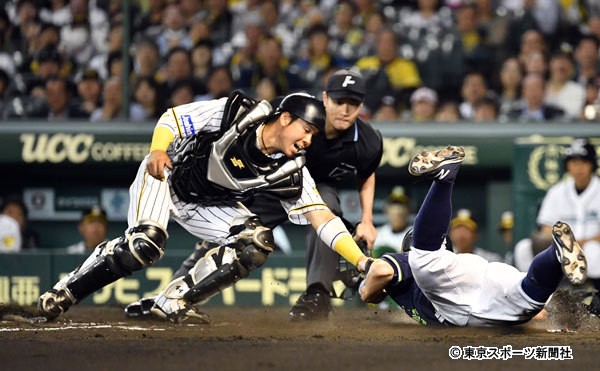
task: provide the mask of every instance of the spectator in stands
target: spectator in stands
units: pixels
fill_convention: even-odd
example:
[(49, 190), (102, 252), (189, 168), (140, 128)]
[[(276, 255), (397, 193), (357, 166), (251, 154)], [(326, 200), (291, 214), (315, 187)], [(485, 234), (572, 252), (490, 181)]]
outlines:
[(552, 56), (550, 63), (550, 77), (547, 82), (544, 100), (546, 103), (554, 105), (562, 109), (565, 113), (565, 118), (576, 119), (580, 119), (585, 100), (585, 91), (584, 86), (577, 82), (571, 80), (574, 74), (574, 67), (571, 55), (563, 52), (558, 52)]
[(170, 93), (170, 97), (168, 107), (173, 107), (193, 102), (194, 100), (194, 90), (192, 85), (189, 81), (183, 80), (179, 80), (174, 84), (172, 89)]
[(98, 72), (92, 69), (86, 69), (81, 75), (77, 84), (78, 97), (74, 98), (77, 110), (85, 115), (85, 118), (89, 119), (93, 111), (100, 107), (101, 103), (102, 86)]
[(363, 40), (361, 44), (358, 48), (357, 55), (363, 57), (361, 56), (365, 56), (375, 54), (376, 50), (375, 46), (376, 44), (377, 36), (385, 27), (390, 27), (390, 23), (382, 11), (377, 11), (370, 14), (367, 19), (365, 25), (364, 29)]
[(329, 37), (327, 33), (327, 26), (320, 24), (311, 27), (308, 31), (308, 44), (302, 52), (300, 57), (295, 66), (299, 68), (301, 77), (308, 83), (315, 94), (322, 92), (325, 86), (320, 83), (324, 80), (324, 76), (332, 71), (346, 66), (345, 62), (329, 52)]
[(229, 11), (228, 7), (227, 0), (211, 0), (206, 3), (207, 8), (203, 15), (203, 20), (208, 21), (212, 42), (216, 45), (222, 45), (230, 41), (232, 36), (231, 28), (233, 17), (232, 13)]
[(451, 220), (448, 235), (453, 245), (454, 252), (458, 254), (461, 253), (470, 253), (481, 256), (490, 262), (503, 262), (504, 260), (500, 255), (476, 246), (476, 241), (478, 237), (478, 225), (472, 217), (471, 211), (467, 209), (459, 209), (457, 212), (456, 217)]
[(575, 81), (585, 85), (591, 80), (596, 80), (600, 78), (600, 64), (599, 55), (600, 43), (599, 39), (594, 36), (589, 35), (581, 38), (577, 45), (575, 53), (576, 67), (576, 76)]
[(502, 65), (500, 72), (500, 88), (499, 101), (500, 107), (499, 109), (501, 114), (507, 114), (520, 99), (521, 86), (523, 75), (522, 69), (516, 57), (512, 57), (507, 59), (506, 59)]
[(100, 76), (104, 80), (111, 76), (116, 76), (111, 70), (111, 68), (108, 63), (110, 59), (114, 60), (117, 55), (119, 60), (123, 59), (121, 56), (123, 40), (123, 32), (125, 32), (123, 25), (119, 22), (113, 22), (110, 27), (107, 46), (102, 52), (96, 54), (86, 65), (90, 68), (94, 69), (99, 72)]
[(392, 96), (385, 96), (382, 98), (381, 105), (377, 109), (372, 116), (373, 121), (394, 121), (400, 119), (400, 114), (397, 106), (396, 99)]
[(95, 54), (106, 50), (106, 42), (109, 31), (109, 24), (107, 14), (86, 0), (70, 0), (69, 6), (71, 13), (71, 18), (70, 22), (62, 27), (61, 32), (61, 43), (60, 47), (70, 56), (74, 57), (78, 66), (85, 66)]
[(518, 58), (522, 66), (525, 66), (525, 62), (526, 56), (533, 52), (538, 52), (545, 56), (548, 48), (544, 39), (542, 33), (534, 29), (530, 29), (522, 34)]
[(412, 224), (410, 220), (410, 201), (405, 192), (404, 188), (400, 186), (395, 186), (387, 198), (384, 211), (387, 219), (387, 223), (377, 228), (377, 237), (374, 244), (373, 249), (376, 256), (381, 256), (385, 250), (391, 249), (391, 252), (402, 252), (402, 243), (405, 235), (412, 228)]
[(260, 42), (257, 57), (257, 62), (252, 67), (241, 70), (241, 74), (237, 84), (238, 87), (250, 91), (255, 90), (259, 82), (264, 78), (270, 79), (275, 86), (277, 96), (282, 95), (286, 95), (293, 91), (305, 88), (305, 84), (299, 76), (288, 68), (288, 61), (282, 53), (280, 40), (273, 36), (267, 34)]
[(590, 80), (586, 85), (585, 89), (586, 93), (585, 102), (584, 107), (582, 111), (581, 119), (587, 121), (596, 121), (600, 120), (600, 81)]
[(410, 99), (411, 107), (409, 121), (417, 123), (420, 122), (429, 122), (434, 121), (437, 107), (438, 99), (437, 93), (433, 90), (427, 87), (421, 87), (413, 92)]
[(463, 100), (459, 107), (460, 113), (462, 118), (468, 120), (472, 120), (474, 116), (474, 104), (485, 96), (488, 90), (486, 81), (483, 74), (479, 72), (470, 72), (464, 77), (461, 94)]
[(492, 123), (496, 121), (498, 117), (498, 112), (499, 110), (497, 102), (494, 96), (489, 94), (478, 100), (474, 105), (474, 112), (473, 121), (478, 122), (487, 122)]
[[(114, 120), (119, 118), (123, 118), (125, 114), (122, 108), (122, 96), (121, 79), (118, 77), (111, 77), (104, 83), (103, 90), (103, 105), (95, 110), (90, 117), (90, 121), (105, 121)], [(146, 112), (139, 106), (130, 105), (128, 109), (129, 111), (129, 121), (142, 121), (146, 119)]]
[(209, 40), (201, 40), (194, 46), (191, 52), (192, 68), (194, 78), (198, 80), (205, 86), (210, 76), (210, 72), (213, 67), (213, 50), (214, 44)]
[(47, 23), (49, 23), (61, 27), (71, 22), (71, 12), (69, 6), (69, 1), (65, 0), (55, 0), (47, 2), (46, 6), (45, 6), (40, 9), (40, 19)]
[(61, 31), (59, 27), (53, 24), (47, 23), (42, 23), (40, 29), (36, 44), (36, 49), (42, 48), (48, 45), (51, 45), (56, 48), (60, 43), (61, 39), (60, 38)]
[(333, 23), (329, 25), (329, 32), (333, 53), (340, 58), (352, 62), (356, 60), (357, 53), (356, 51), (360, 46), (363, 40), (363, 31), (354, 25), (353, 22), (356, 10), (353, 2), (349, 0), (339, 0), (335, 6), (334, 11)]
[(229, 96), (233, 89), (233, 81), (231, 73), (227, 66), (216, 66), (211, 69), (208, 75), (207, 88), (207, 94), (199, 96), (193, 100), (197, 101), (217, 99)]
[(78, 226), (79, 232), (83, 239), (77, 243), (69, 246), (66, 249), (68, 254), (89, 254), (94, 248), (107, 239), (108, 220), (105, 211), (98, 206), (94, 206), (94, 207), (84, 210)]
[(197, 22), (202, 20), (204, 7), (203, 1), (199, 0), (180, 0), (179, 3), (179, 8), (182, 16), (184, 20), (185, 25), (189, 28)]
[(158, 73), (157, 80), (162, 86), (163, 91), (168, 94), (171, 94), (177, 83), (184, 80), (188, 81), (192, 84), (193, 94), (192, 96), (204, 93), (205, 89), (201, 81), (193, 77), (192, 72), (192, 64), (190, 52), (184, 48), (180, 47), (174, 47), (169, 53), (166, 65)]
[(398, 57), (397, 52), (398, 49), (395, 34), (391, 29), (385, 29), (378, 34), (377, 45), (377, 50), (376, 55), (369, 56), (361, 58), (356, 64), (365, 78), (367, 87), (368, 85), (371, 93), (365, 98), (365, 105), (371, 112), (377, 108), (382, 97), (386, 95), (391, 95), (399, 98), (401, 104), (408, 102), (408, 97), (402, 96), (422, 85), (417, 66), (411, 61)]
[(438, 109), (435, 119), (436, 122), (456, 122), (462, 119), (460, 114), (459, 107), (457, 103), (452, 101), (447, 101), (442, 103)]
[(260, 100), (264, 100), (271, 101), (277, 97), (277, 88), (271, 79), (263, 78), (258, 83), (255, 90), (255, 95), (256, 99)]
[(137, 80), (134, 86), (133, 93), (132, 111), (144, 111), (144, 119), (158, 119), (164, 111), (164, 107), (162, 105), (163, 100), (160, 94), (159, 87), (153, 77), (142, 77)]
[(148, 2), (146, 11), (137, 18), (135, 22), (135, 28), (136, 34), (133, 41), (138, 41), (142, 39), (148, 39), (155, 40), (158, 35), (161, 31), (162, 27), (163, 12), (167, 4), (167, 0), (153, 0)]
[(158, 70), (160, 57), (157, 45), (152, 39), (143, 39), (135, 44), (135, 49), (133, 71), (137, 77), (154, 77), (154, 76)]
[(74, 105), (71, 99), (74, 92), (74, 87), (71, 81), (60, 77), (52, 77), (45, 82), (45, 95), (48, 108), (48, 113), (47, 115), (48, 121), (61, 121), (78, 118), (84, 118), (88, 117), (85, 112), (79, 111), (76, 105)]
[(464, 59), (467, 69), (468, 70), (481, 72), (484, 76), (488, 76), (492, 73), (493, 62), (491, 50), (485, 45), (483, 36), (478, 28), (477, 8), (476, 3), (464, 2), (456, 11), (456, 29), (461, 42)]
[(162, 27), (161, 31), (156, 37), (155, 41), (159, 49), (160, 55), (164, 57), (168, 55), (172, 49), (177, 47), (189, 50), (192, 48), (193, 44), (187, 33), (185, 26), (185, 20), (179, 8), (175, 3), (165, 8), (162, 20)]
[(9, 43), (15, 51), (19, 51), (23, 55), (27, 55), (30, 49), (29, 45), (30, 41), (36, 34), (36, 28), (39, 28), (39, 18), (38, 14), (39, 8), (37, 2), (32, 0), (23, 0), (16, 2), (15, 16), (12, 20), (13, 26), (10, 30)]
[(249, 13), (244, 19), (245, 25), (242, 33), (239, 33), (235, 35), (232, 41), (232, 45), (235, 49), (235, 52), (230, 61), (230, 66), (234, 75), (239, 77), (242, 70), (247, 70), (253, 68), (256, 64), (259, 45), (265, 34), (261, 16), (257, 13)]
[(542, 52), (536, 51), (532, 51), (523, 57), (524, 64), (523, 66), (525, 74), (539, 74), (546, 79), (548, 74), (548, 63), (546, 57)]
[(399, 19), (400, 24), (405, 31), (416, 30), (420, 32), (428, 32), (451, 27), (452, 23), (447, 19), (443, 18), (439, 13), (439, 9), (440, 5), (438, 0), (417, 0), (417, 8), (409, 13), (408, 16)]
[(296, 41), (293, 34), (290, 30), (288, 25), (279, 22), (279, 1), (271, 0), (265, 0), (260, 4), (259, 12), (262, 18), (264, 27), (272, 34), (277, 36), (280, 41), (283, 55), (291, 57), (296, 55)]
[(29, 227), (28, 209), (19, 196), (8, 196), (4, 201), (0, 209), (0, 213), (8, 216), (15, 220), (18, 224), (21, 236), (21, 250), (31, 250), (37, 248), (39, 245), (39, 240), (38, 233)]
[(522, 100), (502, 119), (508, 121), (537, 122), (556, 120), (564, 117), (564, 111), (558, 107), (544, 103), (543, 101), (545, 90), (545, 81), (539, 74), (529, 74), (524, 78), (522, 88)]
[(587, 24), (587, 28), (589, 33), (598, 39), (600, 39), (600, 14), (591, 14), (589, 18)]

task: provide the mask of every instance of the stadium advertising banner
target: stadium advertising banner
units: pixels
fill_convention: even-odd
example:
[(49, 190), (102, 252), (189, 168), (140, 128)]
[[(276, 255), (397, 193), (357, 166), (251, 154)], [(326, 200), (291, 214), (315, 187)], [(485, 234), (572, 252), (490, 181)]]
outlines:
[[(306, 272), (304, 254), (296, 256), (282, 256), (272, 255), (261, 269), (251, 272), (250, 276), (240, 281), (233, 287), (227, 289), (210, 300), (206, 305), (211, 306), (292, 306), (305, 289)], [(85, 259), (85, 255), (70, 255), (59, 251), (13, 254), (0, 254), (0, 303), (12, 303), (22, 305), (34, 305), (41, 293), (47, 290), (56, 282)], [(171, 280), (172, 276), (190, 251), (171, 250), (155, 265), (123, 278), (103, 288), (84, 300), (81, 305), (125, 305), (144, 297), (153, 296)], [(336, 281), (334, 285), (337, 294), (341, 293), (345, 287), (341, 281)], [(332, 304), (337, 306), (344, 305), (343, 300), (335, 300)]]

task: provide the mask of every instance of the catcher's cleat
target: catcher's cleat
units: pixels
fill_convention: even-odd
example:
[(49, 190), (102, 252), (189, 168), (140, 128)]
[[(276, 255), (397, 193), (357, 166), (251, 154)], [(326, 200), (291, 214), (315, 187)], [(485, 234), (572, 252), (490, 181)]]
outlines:
[(147, 298), (143, 298), (128, 305), (126, 307), (124, 310), (126, 317), (133, 318), (138, 318), (138, 319), (150, 317), (152, 316), (151, 308), (155, 305), (155, 297), (149, 297)]
[(210, 324), (211, 322), (210, 316), (206, 313), (201, 311), (195, 307), (186, 303), (185, 304), (183, 299), (179, 299), (181, 309), (168, 313), (161, 308), (155, 305), (151, 308), (151, 313), (159, 318), (168, 320), (174, 323), (179, 324), (189, 320), (190, 322), (195, 323), (206, 324)]
[(45, 317), (49, 322), (68, 310), (70, 306), (74, 303), (74, 300), (68, 291), (61, 289), (62, 290), (51, 289), (40, 296), (38, 300), (38, 309), (41, 315)]
[(328, 292), (320, 285), (310, 285), (306, 292), (303, 293), (289, 312), (291, 321), (318, 320), (322, 320), (327, 319), (330, 311), (331, 311), (330, 296)]
[(552, 232), (553, 244), (556, 254), (566, 278), (574, 285), (581, 285), (587, 279), (587, 262), (583, 251), (579, 244), (577, 243), (570, 227), (568, 224), (558, 221), (553, 227)]
[(448, 147), (432, 152), (428, 151), (424, 151), (414, 156), (411, 160), (408, 167), (409, 173), (414, 176), (433, 178), (438, 180), (452, 182), (456, 176), (461, 163), (464, 159), (465, 153), (463, 148), (458, 146), (446, 146)]

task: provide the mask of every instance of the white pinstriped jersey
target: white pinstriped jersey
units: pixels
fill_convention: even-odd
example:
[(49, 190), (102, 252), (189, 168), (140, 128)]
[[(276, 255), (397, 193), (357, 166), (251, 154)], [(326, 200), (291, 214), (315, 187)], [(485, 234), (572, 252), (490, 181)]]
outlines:
[[(209, 206), (187, 203), (180, 200), (171, 188), (168, 181), (158, 181), (146, 172), (147, 156), (139, 167), (136, 177), (130, 188), (130, 201), (128, 217), (128, 223), (130, 227), (134, 225), (140, 220), (151, 220), (158, 223), (166, 229), (170, 216), (190, 233), (201, 239), (222, 244), (229, 243), (233, 238), (229, 236), (230, 227), (244, 222), (252, 214), (241, 202), (234, 206)], [(166, 127), (172, 132), (175, 138), (168, 152), (170, 154), (176, 153), (182, 138), (198, 133), (219, 131), (227, 98), (217, 100), (196, 102), (168, 109), (158, 121), (157, 127)], [(303, 167), (303, 187), (301, 196), (295, 201), (281, 201), (281, 205), (287, 211), (290, 221), (296, 224), (309, 224), (303, 214), (309, 211), (327, 209), (326, 205), (318, 193), (314, 182), (307, 169)], [(165, 172), (167, 179), (171, 173), (166, 168)], [(275, 154), (274, 157), (282, 154)]]

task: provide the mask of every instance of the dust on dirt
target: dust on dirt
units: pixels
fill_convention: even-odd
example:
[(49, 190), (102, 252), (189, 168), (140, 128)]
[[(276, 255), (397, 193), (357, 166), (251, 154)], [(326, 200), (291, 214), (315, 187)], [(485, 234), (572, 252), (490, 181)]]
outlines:
[[(87, 369), (169, 370), (174, 369), (231, 370), (370, 370), (393, 369), (479, 370), (484, 367), (488, 369), (528, 369), (561, 370), (565, 368), (596, 369), (600, 338), (597, 317), (589, 317), (595, 326), (581, 326), (574, 332), (548, 332), (557, 328), (549, 320), (533, 321), (521, 326), (490, 328), (436, 328), (420, 326), (398, 310), (381, 310), (374, 307), (336, 308), (327, 321), (291, 323), (288, 318), (288, 308), (276, 307), (247, 308), (225, 307), (206, 307), (213, 320), (211, 326), (184, 322), (178, 325), (158, 320), (134, 320), (126, 318), (119, 307), (76, 307), (51, 323), (31, 323), (0, 320), (0, 357), (3, 369), (33, 369), (60, 370), (77, 369), (82, 364)], [(509, 345), (515, 350), (543, 346), (569, 347), (572, 351), (572, 359), (565, 361), (537, 361), (515, 356), (508, 360), (454, 360), (449, 357), (450, 347), (503, 347)], [(34, 308), (20, 308), (22, 317), (37, 314)]]

